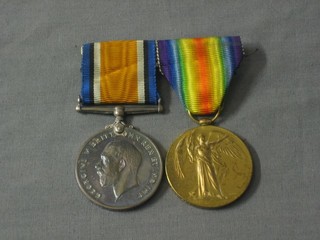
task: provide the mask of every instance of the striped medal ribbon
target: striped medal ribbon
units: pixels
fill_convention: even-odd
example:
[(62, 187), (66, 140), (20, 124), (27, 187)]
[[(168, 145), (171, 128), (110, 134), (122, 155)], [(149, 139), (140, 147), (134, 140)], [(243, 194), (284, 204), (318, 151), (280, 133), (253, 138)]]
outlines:
[(82, 49), (83, 54), (82, 65), (82, 86), (81, 93), (83, 104), (87, 105), (94, 104), (157, 104), (158, 98), (156, 83), (156, 68), (155, 45), (154, 41), (131, 40), (127, 41), (117, 41), (101, 42), (85, 44)]
[[(200, 207), (212, 208), (224, 206), (230, 204), (242, 195), (248, 186), (252, 175), (252, 161), (250, 153), (243, 141), (233, 133), (223, 128), (211, 125), (219, 115), (224, 97), (234, 73), (243, 58), (243, 51), (240, 37), (216, 37), (185, 39), (167, 40), (158, 41), (159, 62), (163, 73), (177, 93), (181, 101), (192, 119), (201, 125), (186, 131), (173, 142), (167, 154), (165, 170), (169, 184), (178, 196), (188, 203)], [(206, 115), (215, 115), (210, 120)]]
[(153, 195), (160, 184), (163, 170), (161, 156), (153, 142), (142, 133), (124, 122), (124, 115), (129, 114), (136, 114), (160, 112), (162, 109), (156, 83), (156, 41), (128, 40), (130, 41), (114, 41), (90, 43), (82, 46), (82, 86), (77, 111), (88, 113), (113, 114), (115, 118), (114, 123), (106, 126), (104, 130), (87, 140), (80, 152), (76, 166), (76, 179), (81, 190), (93, 203), (106, 208), (116, 210), (122, 210), (135, 207), (143, 203)]
[(236, 36), (234, 37), (216, 37), (167, 40), (158, 41), (159, 52), (161, 69), (187, 110), (196, 115), (208, 115), (216, 112), (220, 107), (227, 89), (234, 73), (241, 61), (243, 56), (243, 50), (240, 37)]

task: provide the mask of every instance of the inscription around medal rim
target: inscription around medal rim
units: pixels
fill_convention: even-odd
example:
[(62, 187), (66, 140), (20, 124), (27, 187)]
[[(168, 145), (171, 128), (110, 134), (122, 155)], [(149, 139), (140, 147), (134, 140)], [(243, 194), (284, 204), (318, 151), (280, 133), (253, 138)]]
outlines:
[[(81, 189), (89, 199), (101, 206), (108, 208), (119, 209), (123, 209), (132, 207), (138, 205), (148, 199), (155, 191), (161, 181), (162, 173), (162, 164), (160, 155), (151, 140), (144, 136), (142, 134), (131, 129), (126, 130), (119, 136), (112, 131), (107, 129), (91, 138), (85, 145), (80, 154), (77, 165), (76, 173), (78, 182)], [(90, 159), (92, 155), (97, 155), (97, 151), (101, 151), (101, 147), (105, 145), (106, 142), (112, 142), (119, 138), (127, 139), (132, 142), (137, 142), (133, 145), (139, 146), (140, 152), (143, 148), (144, 157), (143, 161), (149, 162), (150, 168), (149, 173), (143, 173), (149, 175), (145, 182), (139, 186), (135, 185), (126, 189), (122, 192), (118, 192), (115, 186), (113, 186), (113, 192), (115, 197), (115, 201), (105, 202), (106, 194), (102, 186), (104, 181), (101, 181), (101, 178), (104, 178), (100, 168), (93, 174), (93, 161), (97, 161)], [(122, 200), (127, 196), (121, 196), (129, 192), (137, 192), (129, 199)], [(126, 205), (118, 204), (118, 198), (120, 202), (127, 200)], [(98, 171), (101, 175), (98, 176)], [(100, 182), (97, 180), (100, 178)], [(97, 184), (97, 181), (101, 183)]]
[(80, 177), (82, 183), (84, 187), (90, 195), (92, 195), (94, 198), (99, 199), (101, 197), (101, 193), (100, 193), (94, 188), (93, 187), (88, 178), (87, 172), (86, 170), (86, 166), (88, 162), (88, 160), (86, 159), (81, 159), (80, 161), (80, 165), (79, 169)]

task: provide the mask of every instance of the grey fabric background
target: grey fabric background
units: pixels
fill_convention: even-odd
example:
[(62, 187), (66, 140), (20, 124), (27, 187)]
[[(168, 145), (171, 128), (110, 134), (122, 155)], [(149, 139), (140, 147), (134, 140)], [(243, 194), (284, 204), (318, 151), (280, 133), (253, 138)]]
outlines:
[[(0, 227), (0, 239), (318, 239), (320, 231), (319, 157), (320, 91), (319, 77), (320, 41), (320, 4), (318, 0), (302, 1), (297, 0), (279, 1), (254, 0), (236, 1), (199, 0), (153, 1), (148, 0), (98, 1), (70, 0), (66, 1), (0, 0)], [(241, 35), (247, 54), (259, 49), (243, 61), (230, 89), (219, 125), (236, 133), (246, 141), (254, 158), (254, 177), (248, 190), (240, 200), (230, 206), (216, 210), (206, 210), (193, 207), (179, 200), (170, 188), (164, 176), (159, 190), (151, 200), (141, 207), (131, 211), (119, 212), (105, 210), (89, 202), (79, 189), (74, 176), (75, 161), (81, 146), (86, 139), (114, 120), (112, 116), (82, 115), (74, 111), (80, 87), (80, 46), (86, 42), (120, 39), (160, 39), (205, 36)], [(186, 130), (196, 126), (188, 117), (169, 85), (161, 77), (159, 85), (166, 110), (164, 114), (129, 117), (127, 120), (153, 139), (159, 146), (163, 159), (172, 141)]]

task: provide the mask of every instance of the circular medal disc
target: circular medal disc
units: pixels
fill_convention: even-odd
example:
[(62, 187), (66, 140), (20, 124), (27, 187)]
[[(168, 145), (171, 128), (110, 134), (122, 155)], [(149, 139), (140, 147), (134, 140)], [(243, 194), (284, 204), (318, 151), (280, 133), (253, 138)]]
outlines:
[(252, 175), (252, 160), (249, 152), (246, 146), (241, 139), (234, 134), (227, 130), (219, 127), (211, 126), (202, 126), (189, 130), (176, 139), (168, 151), (165, 170), (169, 183), (177, 195), (183, 200), (193, 205), (200, 207), (212, 208), (219, 207), (229, 204), (237, 199), (243, 194), (250, 182)]
[(160, 183), (163, 171), (163, 169), (161, 157), (157, 149), (150, 139), (132, 128), (126, 127), (124, 131), (121, 135), (114, 133), (113, 128), (108, 128), (92, 137), (86, 142), (81, 151), (76, 164), (76, 178), (79, 186), (83, 193), (93, 202), (98, 205), (110, 209), (119, 210), (128, 209), (140, 205), (153, 195)]

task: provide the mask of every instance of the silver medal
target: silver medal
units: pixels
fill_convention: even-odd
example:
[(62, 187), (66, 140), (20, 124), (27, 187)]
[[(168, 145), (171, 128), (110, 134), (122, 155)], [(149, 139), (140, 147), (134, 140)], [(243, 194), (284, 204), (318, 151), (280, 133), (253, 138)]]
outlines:
[(78, 184), (83, 193), (93, 202), (98, 205), (110, 209), (121, 210), (131, 208), (139, 205), (146, 201), (154, 194), (160, 183), (162, 177), (163, 169), (161, 157), (156, 147), (150, 139), (132, 127), (125, 124), (122, 118), (123, 112), (120, 108), (116, 108), (115, 113), (116, 119), (114, 123), (106, 127), (106, 129), (90, 138), (84, 145), (77, 160), (76, 169), (76, 176)]

